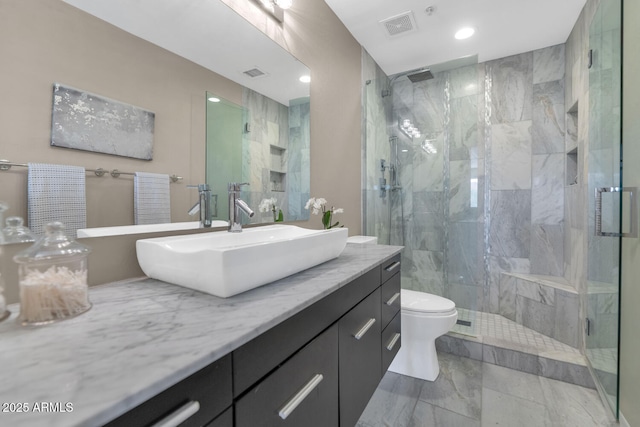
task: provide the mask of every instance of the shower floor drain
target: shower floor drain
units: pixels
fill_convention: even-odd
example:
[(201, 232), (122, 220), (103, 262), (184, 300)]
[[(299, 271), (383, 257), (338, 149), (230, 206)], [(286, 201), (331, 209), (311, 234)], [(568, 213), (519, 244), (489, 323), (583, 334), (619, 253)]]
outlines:
[(471, 327), (472, 324), (471, 321), (469, 321), (458, 319), (456, 322), (456, 324), (464, 326)]

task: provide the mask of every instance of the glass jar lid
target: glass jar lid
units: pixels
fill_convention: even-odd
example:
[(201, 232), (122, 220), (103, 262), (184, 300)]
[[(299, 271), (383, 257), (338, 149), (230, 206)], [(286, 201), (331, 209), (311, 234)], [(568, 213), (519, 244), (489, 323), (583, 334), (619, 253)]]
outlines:
[(2, 230), (6, 243), (15, 243), (30, 242), (36, 240), (31, 232), (27, 227), (23, 225), (23, 220), (21, 217), (13, 216), (6, 219), (6, 227)]
[(86, 256), (91, 252), (90, 248), (71, 239), (64, 232), (65, 228), (63, 222), (52, 222), (45, 225), (45, 235), (39, 239), (31, 246), (15, 255), (13, 259), (19, 263), (26, 263), (36, 261), (53, 260), (61, 258), (73, 258), (82, 256)]

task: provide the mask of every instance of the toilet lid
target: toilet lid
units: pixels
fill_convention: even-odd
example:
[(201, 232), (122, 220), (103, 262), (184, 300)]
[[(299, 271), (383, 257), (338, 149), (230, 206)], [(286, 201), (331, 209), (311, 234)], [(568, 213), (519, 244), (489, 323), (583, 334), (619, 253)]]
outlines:
[(455, 309), (455, 303), (448, 299), (436, 295), (405, 289), (401, 289), (401, 308), (404, 310), (426, 313), (442, 313), (451, 311)]

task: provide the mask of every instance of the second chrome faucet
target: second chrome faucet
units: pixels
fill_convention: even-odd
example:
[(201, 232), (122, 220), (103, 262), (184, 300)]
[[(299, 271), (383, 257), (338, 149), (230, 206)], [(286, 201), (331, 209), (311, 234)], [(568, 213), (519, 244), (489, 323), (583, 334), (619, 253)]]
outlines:
[(242, 185), (250, 185), (247, 183), (228, 183), (229, 209), (229, 221), (228, 232), (242, 232), (242, 225), (240, 221), (240, 211), (242, 211), (249, 217), (254, 217), (254, 212), (244, 201), (239, 198)]
[(200, 184), (198, 185), (188, 185), (187, 187), (193, 188), (197, 188), (199, 192), (199, 198), (197, 203), (188, 211), (189, 215), (194, 215), (199, 212), (200, 216), (200, 226), (204, 228), (209, 228), (212, 224), (211, 197), (211, 192), (209, 184)]

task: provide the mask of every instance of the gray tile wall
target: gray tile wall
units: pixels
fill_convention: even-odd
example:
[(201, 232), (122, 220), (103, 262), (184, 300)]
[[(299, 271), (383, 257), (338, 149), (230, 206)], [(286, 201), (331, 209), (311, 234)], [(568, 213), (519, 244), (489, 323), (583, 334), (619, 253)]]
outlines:
[(501, 272), (513, 272), (564, 276), (565, 268), (564, 256), (565, 182), (565, 103), (564, 99), (565, 45), (558, 45), (532, 52), (492, 61), (485, 65), (492, 71), (492, 95), (493, 101), (491, 136), (492, 173), (491, 178), (491, 221), (489, 229), (489, 274), (487, 299), (484, 310), (496, 313), (500, 306)]
[[(403, 78), (394, 81), (391, 97), (381, 97), (381, 90), (388, 89), (389, 81), (366, 53), (364, 61), (365, 74), (371, 81), (366, 90), (365, 205), (367, 234), (377, 234), (381, 242), (404, 243), (403, 286), (452, 298), (459, 307), (494, 312), (499, 311), (499, 277), (502, 272), (520, 272), (563, 276), (565, 272), (564, 239), (565, 197), (564, 193), (565, 135), (565, 46), (559, 45), (535, 51), (434, 74), (434, 79), (414, 84)], [(389, 135), (398, 137), (401, 192), (388, 193), (384, 200), (377, 194), (380, 158), (391, 159)], [(404, 119), (410, 119), (424, 135), (414, 141), (401, 132), (399, 126)], [(426, 138), (437, 152), (429, 153), (420, 146)]]
[[(309, 197), (310, 190), (309, 161), (310, 145), (309, 128), (310, 103), (308, 99), (292, 100), (291, 105), (287, 106), (246, 88), (243, 92), (244, 120), (250, 127), (250, 132), (243, 133), (243, 165), (247, 165), (242, 172), (243, 182), (250, 182), (250, 187), (243, 187), (243, 198), (251, 206), (256, 208), (264, 198), (276, 198), (276, 204), (283, 212), (285, 221), (309, 219), (309, 211), (303, 209)], [(272, 168), (272, 145), (282, 148), (281, 165), (280, 170), (285, 172), (284, 185), (280, 191), (272, 191), (270, 172)], [(261, 213), (256, 211), (253, 222), (273, 222), (272, 212)]]

